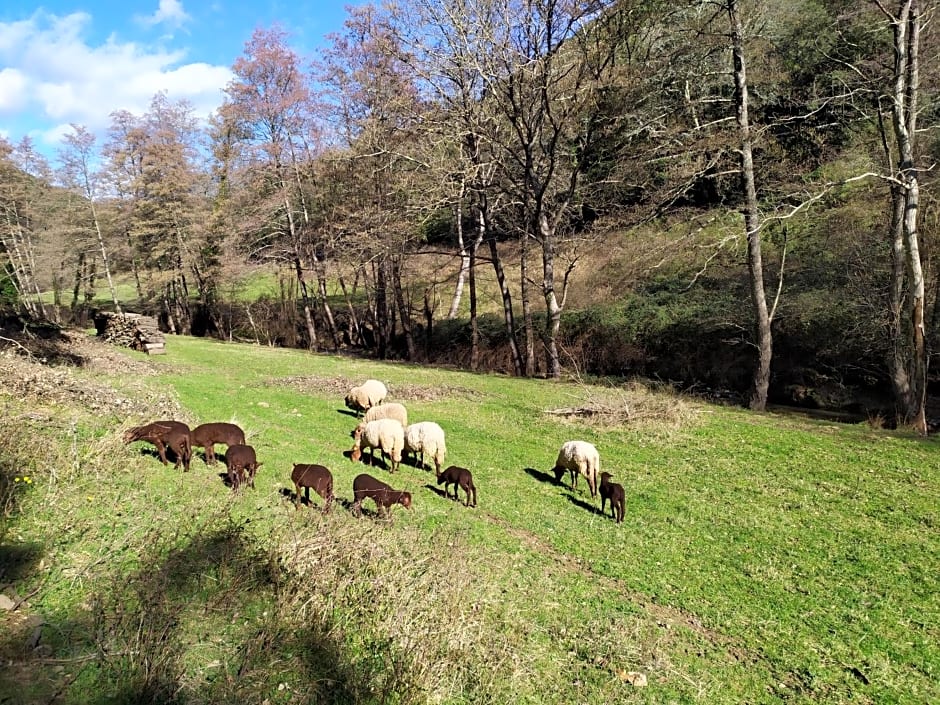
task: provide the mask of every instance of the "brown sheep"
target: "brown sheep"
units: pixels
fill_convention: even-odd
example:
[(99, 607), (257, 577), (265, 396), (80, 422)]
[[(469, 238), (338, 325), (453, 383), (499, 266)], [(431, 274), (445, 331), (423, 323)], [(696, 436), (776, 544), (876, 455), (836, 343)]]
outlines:
[(601, 498), (601, 509), (604, 514), (606, 501), (609, 499), (611, 503), (611, 510), (612, 516), (619, 525), (623, 520), (625, 509), (625, 493), (624, 489), (620, 484), (608, 482), (612, 476), (609, 472), (602, 472), (600, 475), (600, 485), (599, 489)]
[(228, 478), (233, 490), (237, 491), (242, 483), (247, 481), (248, 485), (254, 489), (254, 477), (257, 470), (263, 463), (257, 463), (255, 449), (249, 445), (238, 444), (229, 446), (226, 453), (226, 462)]
[(395, 504), (400, 504), (406, 508), (411, 508), (411, 494), (406, 491), (397, 491), (383, 482), (367, 474), (359, 474), (353, 481), (354, 500), (351, 510), (355, 516), (360, 516), (362, 500), (370, 497), (375, 502), (379, 516), (385, 515), (390, 517), (390, 507)]
[(310, 464), (294, 464), (291, 479), (295, 487), (295, 505), (299, 510), (300, 504), (301, 487), (303, 488), (307, 503), (310, 504), (310, 496), (309, 491), (311, 487), (325, 500), (323, 512), (329, 512), (334, 499), (333, 488), (333, 478), (331, 472), (324, 465)]
[(155, 446), (161, 461), (164, 465), (168, 464), (165, 451), (168, 446), (174, 453), (176, 457), (174, 468), (179, 468), (182, 463), (185, 472), (189, 470), (191, 457), (190, 429), (186, 423), (171, 420), (162, 420), (131, 428), (124, 432), (123, 441), (126, 444), (136, 441), (147, 441)]
[(238, 426), (232, 423), (214, 422), (200, 425), (194, 428), (190, 433), (191, 447), (204, 447), (206, 464), (210, 465), (216, 462), (214, 448), (215, 444), (220, 443), (228, 446), (245, 444), (245, 432)]
[(437, 476), (437, 484), (444, 484), (445, 496), (449, 497), (449, 485), (454, 484), (454, 501), (458, 501), (458, 486), (463, 489), (466, 495), (466, 499), (465, 506), (471, 506), (471, 492), (472, 494), (472, 506), (476, 508), (477, 502), (476, 490), (471, 473), (468, 469), (456, 466), (450, 466)]

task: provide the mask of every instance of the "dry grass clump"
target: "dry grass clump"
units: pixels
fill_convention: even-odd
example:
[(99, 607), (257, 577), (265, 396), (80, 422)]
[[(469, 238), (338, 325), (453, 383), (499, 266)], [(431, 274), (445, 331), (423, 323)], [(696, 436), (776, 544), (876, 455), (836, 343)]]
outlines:
[[(35, 357), (26, 357), (13, 353), (8, 349), (0, 354), (0, 393), (31, 403), (54, 405), (77, 405), (94, 414), (112, 414), (118, 417), (155, 415), (162, 416), (173, 416), (180, 412), (179, 404), (162, 395), (154, 395), (143, 382), (138, 383), (132, 376), (126, 378), (124, 382), (132, 394), (128, 396), (119, 392), (112, 386), (81, 374), (76, 368), (62, 365), (48, 366)], [(109, 371), (114, 372), (117, 368), (108, 366)]]
[(572, 393), (572, 406), (544, 410), (544, 413), (569, 421), (575, 421), (600, 427), (629, 426), (637, 428), (649, 428), (657, 430), (682, 428), (690, 424), (696, 417), (695, 406), (666, 386), (650, 386), (637, 380), (620, 387), (581, 386), (578, 393)]

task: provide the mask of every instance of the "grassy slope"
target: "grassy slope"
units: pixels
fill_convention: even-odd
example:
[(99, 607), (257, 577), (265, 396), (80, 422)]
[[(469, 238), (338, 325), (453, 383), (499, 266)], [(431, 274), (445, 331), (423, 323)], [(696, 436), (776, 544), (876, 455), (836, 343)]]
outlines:
[[(860, 427), (834, 426), (695, 405), (679, 428), (642, 420), (607, 427), (564, 422), (542, 411), (608, 399), (643, 404), (618, 390), (375, 363), (291, 351), (173, 338), (151, 386), (172, 391), (190, 422), (235, 419), (247, 429), (263, 463), (255, 490), (235, 498), (199, 459), (186, 477), (112, 438), (120, 419), (73, 419), (74, 491), (62, 491), (40, 464), (6, 531), (6, 544), (34, 547), (44, 555), (42, 570), (23, 572), (19, 594), (37, 591), (30, 604), (50, 625), (48, 639), (73, 702), (114, 702), (156, 689), (188, 702), (217, 701), (236, 693), (247, 702), (519, 702), (926, 702), (940, 699), (940, 598), (936, 443)], [(284, 497), (292, 462), (321, 462), (333, 469), (339, 498), (350, 499), (352, 478), (363, 469), (344, 457), (354, 420), (341, 409), (344, 387), (369, 376), (383, 379), (415, 420), (435, 419), (448, 431), (449, 462), (473, 469), (481, 507), (469, 511), (439, 496), (431, 473), (406, 466), (390, 482), (415, 494), (414, 512), (397, 511), (391, 527), (337, 513), (295, 512)], [(571, 438), (591, 439), (628, 494), (626, 522), (619, 527), (593, 509), (584, 485), (574, 494), (547, 475), (560, 443)], [(101, 683), (121, 684), (115, 701), (87, 697)], [(633, 688), (623, 681), (630, 670), (648, 675), (649, 688)], [(113, 656), (72, 663), (99, 648), (104, 638)], [(117, 471), (98, 455), (100, 443), (121, 460)], [(312, 694), (313, 680), (332, 683), (332, 696)], [(322, 557), (350, 546), (341, 566)], [(387, 686), (403, 673), (415, 691)]]

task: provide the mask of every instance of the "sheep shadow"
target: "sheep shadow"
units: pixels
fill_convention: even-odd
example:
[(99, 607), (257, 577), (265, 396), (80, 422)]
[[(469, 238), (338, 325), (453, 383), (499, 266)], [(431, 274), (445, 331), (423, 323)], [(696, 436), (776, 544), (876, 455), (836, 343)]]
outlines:
[(371, 463), (369, 453), (363, 453), (359, 461), (351, 461), (352, 450), (343, 451), (343, 456), (352, 462), (364, 465), (367, 467), (375, 467), (386, 470), (390, 470), (390, 464), (386, 462), (384, 458), (379, 454), (370, 457), (372, 461)]
[(598, 506), (589, 503), (581, 499), (570, 493), (567, 493), (566, 497), (568, 501), (577, 506), (596, 515), (602, 516), (606, 516), (600, 509)]
[(453, 497), (448, 497), (445, 491), (441, 487), (437, 486), (428, 483), (423, 486), (430, 490), (439, 496), (439, 497), (449, 499), (454, 502)]
[(562, 484), (561, 480), (555, 478), (554, 474), (550, 473), (535, 468), (527, 467), (523, 469), (528, 475), (541, 482), (556, 485), (560, 485)]
[[(319, 497), (315, 492), (311, 491), (312, 496), (308, 499), (302, 492), (299, 497), (299, 504), (323, 511), (326, 501)], [(289, 500), (292, 504), (296, 502), (297, 494), (289, 488), (286, 487), (279, 489), (279, 493), (285, 498)], [(352, 505), (350, 501), (334, 496), (332, 503), (334, 507), (338, 505), (343, 508), (347, 508)], [(319, 499), (319, 504), (315, 503), (314, 499)]]
[(226, 454), (215, 452), (215, 462), (211, 464), (207, 461), (207, 456), (205, 452), (197, 454), (194, 449), (192, 456), (192, 460), (194, 460), (198, 457), (201, 458), (206, 467), (212, 467), (220, 463), (224, 466), (226, 465)]
[(345, 408), (343, 409), (337, 409), (337, 413), (348, 416), (352, 417), (358, 420), (362, 417), (356, 412)]
[(420, 460), (420, 456), (413, 457), (410, 455), (406, 456), (403, 454), (400, 464), (424, 471), (429, 472), (434, 468), (433, 464), (429, 464)]

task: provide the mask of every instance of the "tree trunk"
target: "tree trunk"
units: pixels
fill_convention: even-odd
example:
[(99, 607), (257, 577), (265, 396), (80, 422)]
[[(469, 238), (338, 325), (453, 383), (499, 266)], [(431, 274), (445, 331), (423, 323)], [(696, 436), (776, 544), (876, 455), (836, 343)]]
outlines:
[(96, 208), (93, 201), (90, 201), (93, 220), (98, 243), (106, 279), (115, 309), (118, 314), (122, 314), (122, 309), (119, 302), (116, 290), (111, 273), (108, 255)]
[(339, 349), (339, 334), (336, 324), (328, 299), (327, 281), (324, 262), (314, 252), (313, 255), (314, 266), (317, 278), (318, 291), (327, 325), (333, 344), (333, 350)]
[(459, 249), (460, 253), (460, 266), (454, 294), (447, 317), (449, 321), (456, 318), (458, 313), (465, 281), (470, 267), (470, 255), (465, 244), (463, 229), (463, 210), (462, 206), (463, 198), (463, 188), (461, 188), (461, 195), (458, 199), (455, 211), (455, 216)]
[(403, 288), (401, 282), (401, 255), (392, 258), (391, 262), (392, 272), (392, 284), (406, 346), (408, 361), (415, 361), (417, 358), (417, 352), (412, 331), (410, 308), (404, 296)]
[(346, 303), (349, 316), (349, 323), (347, 329), (347, 333), (350, 345), (363, 345), (364, 342), (358, 317), (345, 283), (344, 278), (340, 275), (338, 278), (338, 282), (343, 293), (344, 299)]
[(748, 87), (746, 73), (741, 22), (738, 12), (737, 0), (728, 0), (727, 9), (731, 26), (733, 65), (738, 128), (741, 144), (742, 187), (745, 200), (744, 217), (747, 240), (747, 256), (752, 304), (755, 316), (755, 328), (757, 352), (757, 362), (754, 373), (750, 404), (751, 409), (761, 411), (766, 408), (772, 359), (772, 332), (763, 276), (762, 247), (752, 151), (752, 140), (748, 111)]
[(478, 233), (469, 252), (468, 274), (469, 294), (469, 309), (471, 336), (470, 369), (475, 372), (479, 369), (480, 357), (480, 351), (476, 279), (475, 271), (478, 250), (486, 233), (482, 217), (479, 221)]
[(523, 322), (525, 345), (525, 353), (524, 364), (525, 376), (530, 377), (535, 376), (535, 348), (534, 329), (529, 291), (528, 258), (529, 241), (528, 232), (523, 232), (522, 237), (522, 244), (520, 258), (520, 291), (523, 314)]
[(383, 258), (377, 265), (373, 264), (375, 286), (374, 321), (377, 350), (380, 359), (387, 359), (389, 352), (389, 346), (391, 335), (391, 326), (387, 290), (387, 279), (386, 262)]
[[(917, 103), (919, 91), (919, 47), (921, 16), (919, 0), (903, 0), (897, 17), (893, 19), (895, 65), (892, 101), (892, 124), (898, 152), (898, 186), (892, 186), (892, 291), (891, 310), (893, 333), (899, 336), (892, 347), (892, 375), (900, 422), (910, 424), (920, 435), (926, 435), (926, 388), (928, 361), (925, 326), (925, 290), (919, 243), (918, 223), (919, 211), (919, 184), (915, 158)], [(900, 323), (903, 319), (903, 307), (909, 307), (909, 326), (906, 333)], [(906, 297), (900, 294), (905, 276), (907, 280)]]
[(538, 221), (542, 251), (543, 267), (543, 293), (546, 305), (545, 347), (546, 355), (546, 365), (548, 374), (551, 378), (558, 379), (561, 375), (561, 368), (557, 342), (563, 308), (560, 304), (556, 295), (554, 267), (555, 262), (554, 241), (554, 232), (545, 213), (541, 212)]
[(84, 252), (79, 251), (76, 266), (75, 279), (74, 283), (72, 303), (70, 309), (75, 312), (79, 304), (79, 299), (82, 283), (85, 276), (85, 262), (86, 256)]
[(480, 215), (483, 222), (482, 226), (485, 230), (491, 259), (500, 291), (503, 305), (503, 313), (514, 376), (523, 376), (524, 371), (521, 354), (520, 353), (512, 303), (511, 294), (499, 253), (495, 235), (486, 223), (485, 216)]
[(313, 351), (318, 350), (318, 342), (317, 333), (304, 274), (302, 261), (298, 255), (295, 255), (293, 264), (298, 288), (301, 295), (303, 316), (308, 338), (308, 348)]

